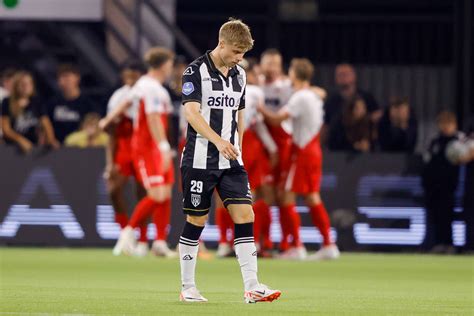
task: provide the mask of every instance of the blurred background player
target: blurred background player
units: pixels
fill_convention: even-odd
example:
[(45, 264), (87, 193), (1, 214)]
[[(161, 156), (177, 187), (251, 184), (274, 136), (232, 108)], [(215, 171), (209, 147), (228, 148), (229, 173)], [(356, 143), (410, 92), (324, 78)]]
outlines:
[[(101, 126), (105, 128), (118, 116), (129, 107), (134, 104), (138, 108), (134, 118), (134, 130), (132, 141), (133, 158), (137, 176), (141, 184), (145, 187), (147, 194), (137, 205), (127, 226), (122, 231), (116, 246), (116, 253), (135, 254), (135, 242), (134, 229), (145, 223), (148, 218), (156, 212), (160, 214), (153, 217), (155, 221), (159, 221), (158, 226), (160, 237), (166, 236), (166, 231), (169, 221), (172, 183), (174, 182), (174, 170), (171, 158), (171, 150), (166, 133), (166, 123), (163, 119), (168, 112), (171, 101), (169, 94), (162, 84), (172, 75), (174, 53), (165, 48), (156, 47), (147, 51), (145, 58), (148, 68), (147, 74), (141, 77), (133, 87), (126, 101), (120, 105), (101, 122)], [(176, 254), (169, 249), (165, 240), (159, 239), (152, 244), (154, 253), (171, 257)]]
[(264, 122), (263, 117), (257, 110), (258, 106), (263, 106), (265, 101), (264, 91), (258, 86), (258, 78), (259, 74), (258, 63), (253, 59), (243, 60), (242, 66), (246, 69), (247, 79), (246, 95), (245, 128), (243, 142), (242, 155), (245, 167), (249, 175), (249, 182), (253, 198), (253, 209), (255, 214), (254, 231), (254, 236), (257, 248), (261, 255), (267, 256), (271, 254), (263, 250), (270, 250), (274, 247), (270, 237), (271, 216), (270, 207), (273, 202), (273, 179), (272, 168), (275, 167), (278, 161), (278, 151), (277, 146)]
[[(310, 212), (314, 224), (318, 229), (323, 237), (323, 245), (319, 251), (308, 258), (314, 260), (339, 258), (339, 250), (330, 237), (330, 222), (329, 217), (319, 194), (322, 174), (322, 153), (320, 143), (320, 130), (323, 123), (324, 115), (322, 100), (311, 88), (310, 81), (313, 75), (314, 67), (308, 59), (293, 59), (290, 66), (289, 75), (294, 91), (287, 105), (276, 113), (271, 111), (264, 107), (259, 107), (267, 119), (274, 124), (278, 124), (285, 120), (291, 119), (293, 125), (291, 165), (285, 183), (285, 192), (283, 202), (285, 208), (291, 209), (291, 213), (296, 213), (296, 195), (303, 195)], [(293, 222), (294, 228), (292, 229), (295, 247), (282, 254), (282, 258), (295, 259), (306, 259), (306, 251), (299, 237), (299, 220)]]
[[(124, 195), (124, 189), (129, 177), (133, 176), (137, 179), (134, 171), (132, 152), (133, 118), (136, 108), (131, 107), (119, 116), (108, 129), (109, 133), (109, 142), (106, 148), (106, 165), (104, 173), (104, 177), (107, 182), (107, 188), (115, 213), (115, 221), (120, 225), (121, 229), (126, 228), (128, 221), (127, 206)], [(144, 67), (140, 61), (131, 60), (122, 65), (121, 76), (123, 86), (118, 89), (114, 92), (109, 100), (106, 113), (110, 113), (121, 104), (126, 101), (131, 89), (144, 72)], [(142, 185), (136, 179), (136, 192), (138, 200), (142, 199), (146, 194)], [(147, 226), (145, 224), (140, 226), (140, 232), (139, 241), (147, 243)]]
[[(278, 160), (273, 169), (274, 185), (273, 197), (268, 196), (268, 202), (275, 202), (279, 205), (282, 236), (280, 243), (280, 251), (286, 251), (290, 247), (289, 240), (291, 232), (292, 223), (298, 214), (290, 214), (290, 210), (283, 207), (281, 199), (275, 199), (275, 197), (280, 197), (279, 191), (282, 192), (282, 182), (285, 177), (285, 172), (288, 168), (288, 164), (291, 148), (291, 135), (292, 129), (289, 120), (277, 125), (267, 124), (272, 137), (276, 144), (278, 149)], [(262, 73), (260, 80), (265, 99), (265, 106), (271, 111), (276, 112), (286, 105), (292, 93), (291, 82), (283, 73), (283, 61), (280, 52), (276, 49), (267, 49), (261, 54), (260, 66)]]
[(469, 149), (464, 147), (460, 141), (464, 138), (464, 134), (458, 131), (457, 119), (454, 113), (447, 111), (442, 111), (437, 118), (437, 124), (439, 133), (431, 142), (427, 151), (424, 156), (425, 164), (422, 174), (422, 182), (425, 192), (425, 202), (431, 224), (433, 225), (434, 231), (433, 237), (434, 247), (430, 250), (434, 253), (441, 253), (454, 254), (456, 250), (453, 245), (452, 232), (452, 223), (454, 219), (455, 195), (458, 184), (460, 169), (459, 164), (466, 163), (470, 160), (470, 153)]

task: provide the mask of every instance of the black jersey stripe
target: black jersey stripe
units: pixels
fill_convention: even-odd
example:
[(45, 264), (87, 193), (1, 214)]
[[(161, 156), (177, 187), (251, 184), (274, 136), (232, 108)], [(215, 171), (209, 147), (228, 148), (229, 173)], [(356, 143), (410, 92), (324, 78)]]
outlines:
[[(220, 136), (222, 132), (223, 118), (223, 110), (219, 109), (210, 109), (210, 120), (209, 124), (212, 129)], [(207, 159), (207, 169), (219, 169), (219, 152), (217, 148), (213, 143), (209, 142), (208, 146)]]

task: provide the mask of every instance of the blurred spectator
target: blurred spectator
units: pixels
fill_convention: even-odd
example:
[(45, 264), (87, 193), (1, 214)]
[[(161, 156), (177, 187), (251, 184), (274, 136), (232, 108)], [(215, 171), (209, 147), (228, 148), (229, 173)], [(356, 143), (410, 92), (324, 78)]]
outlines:
[[(6, 68), (2, 73), (0, 77), (0, 104), (5, 98), (9, 96), (11, 90), (12, 82), (13, 77), (16, 71), (12, 68)], [(0, 123), (0, 144), (4, 144), (3, 133), (4, 135), (3, 130), (1, 122)], [(2, 115), (2, 111), (0, 106), (0, 116)]]
[(59, 66), (57, 74), (58, 76), (58, 83), (61, 93), (52, 98), (48, 103), (48, 113), (52, 121), (56, 137), (62, 143), (67, 135), (79, 129), (81, 123), (87, 113), (98, 111), (90, 100), (81, 94), (80, 85), (81, 76), (79, 70), (76, 66), (68, 64)]
[(425, 192), (425, 204), (432, 223), (434, 227), (434, 239), (435, 245), (431, 251), (435, 253), (454, 253), (455, 249), (452, 245), (452, 222), (454, 217), (455, 193), (459, 179), (459, 164), (466, 161), (465, 149), (457, 143), (462, 137), (462, 133), (458, 132), (457, 120), (454, 114), (447, 111), (442, 111), (437, 118), (437, 123), (439, 134), (431, 142), (427, 152), (424, 157), (425, 163), (422, 175), (422, 182)]
[(361, 89), (357, 85), (357, 76), (354, 67), (349, 64), (338, 64), (335, 69), (335, 82), (337, 90), (328, 96), (324, 105), (325, 116), (324, 121), (325, 125), (321, 133), (323, 143), (325, 143), (327, 138), (327, 130), (333, 120), (337, 118), (344, 111), (343, 107), (357, 97), (359, 97), (363, 99), (366, 105), (367, 110), (370, 115), (370, 118), (373, 123), (377, 123), (382, 116), (382, 112), (379, 108), (379, 106), (372, 94)]
[(35, 96), (35, 89), (32, 75), (24, 71), (20, 71), (15, 74), (12, 81), (10, 96), (6, 98), (2, 101), (1, 121), (5, 139), (10, 143), (17, 144), (23, 152), (27, 153), (31, 151), (34, 145), (39, 144), (41, 132), (43, 132), (45, 137), (45, 143), (57, 147), (58, 143), (54, 136), (51, 123), (43, 106)]
[(0, 80), (0, 102), (4, 99), (10, 95), (10, 91), (12, 90), (12, 84), (13, 78), (16, 72), (16, 70), (12, 68), (7, 68), (2, 72)]
[(96, 113), (88, 113), (85, 117), (80, 130), (74, 132), (67, 136), (64, 142), (66, 146), (71, 147), (87, 148), (88, 147), (104, 147), (107, 145), (109, 136), (99, 128), (98, 124), (101, 117)]
[(344, 106), (343, 112), (334, 119), (330, 127), (329, 134), (329, 149), (337, 151), (346, 151), (367, 152), (371, 150), (373, 135), (373, 129), (364, 99), (360, 97), (356, 97), (352, 102)]
[(400, 99), (398, 98), (391, 101), (390, 106), (385, 110), (378, 127), (378, 138), (381, 151), (394, 152), (403, 152), (412, 153), (415, 149), (417, 138), (417, 123), (407, 99)]

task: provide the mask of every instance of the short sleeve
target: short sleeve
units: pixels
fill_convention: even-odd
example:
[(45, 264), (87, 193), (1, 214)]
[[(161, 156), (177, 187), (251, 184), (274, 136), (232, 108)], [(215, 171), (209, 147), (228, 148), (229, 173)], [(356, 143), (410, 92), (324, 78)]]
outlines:
[(1, 110), (0, 115), (5, 116), (10, 116), (9, 102), (9, 98), (6, 98), (2, 100), (1, 105)]
[(285, 107), (286, 111), (288, 112), (290, 116), (294, 118), (300, 116), (300, 111), (301, 107), (299, 104), (300, 96), (296, 95), (292, 97), (291, 97), (288, 103)]
[(148, 88), (143, 90), (143, 99), (145, 111), (146, 114), (155, 113), (165, 113), (165, 104), (163, 98), (159, 93), (157, 88), (149, 86), (151, 87)]
[(201, 103), (202, 101), (201, 75), (198, 66), (192, 64), (187, 67), (183, 74), (182, 79), (182, 103), (183, 105), (187, 102), (191, 101)]
[(239, 110), (245, 109), (245, 105), (246, 91), (246, 86), (243, 91), (242, 95), (240, 99), (238, 111)]

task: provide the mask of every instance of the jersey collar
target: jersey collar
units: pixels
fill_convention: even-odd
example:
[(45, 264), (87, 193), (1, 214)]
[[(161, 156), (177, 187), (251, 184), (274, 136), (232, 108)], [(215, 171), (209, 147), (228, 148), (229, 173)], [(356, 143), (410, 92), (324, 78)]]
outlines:
[[(210, 55), (211, 51), (212, 50), (207, 50), (205, 56), (206, 56), (208, 65), (211, 70), (215, 73), (220, 75), (225, 78), (226, 78), (216, 67)], [(227, 78), (230, 77), (232, 77), (238, 74), (237, 66), (235, 66), (231, 68), (230, 67)]]

